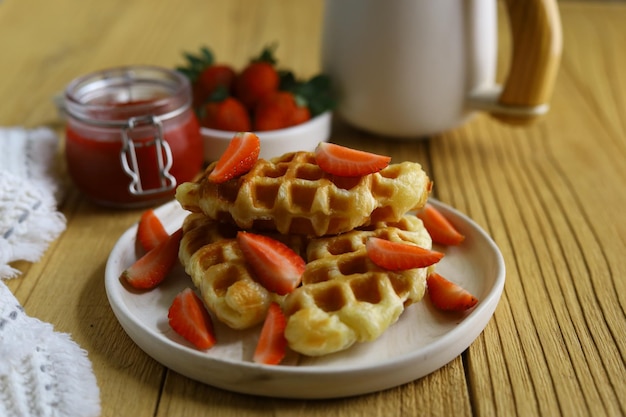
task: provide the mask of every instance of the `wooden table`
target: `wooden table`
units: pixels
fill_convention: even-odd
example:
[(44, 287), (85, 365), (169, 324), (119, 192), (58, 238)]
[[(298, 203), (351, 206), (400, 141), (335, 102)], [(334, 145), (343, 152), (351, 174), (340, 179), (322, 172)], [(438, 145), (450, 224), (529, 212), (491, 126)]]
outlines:
[[(469, 215), (493, 237), (506, 259), (507, 279), (503, 297), (488, 327), (463, 355), (427, 377), (387, 391), (353, 398), (324, 401), (305, 401), (259, 398), (227, 392), (193, 381), (165, 368), (141, 351), (122, 330), (109, 307), (103, 284), (105, 262), (118, 237), (138, 219), (140, 211), (115, 211), (91, 205), (69, 183), (59, 207), (67, 218), (67, 229), (38, 263), (15, 262), (22, 276), (7, 283), (29, 315), (52, 323), (58, 331), (67, 332), (88, 351), (101, 389), (102, 416), (260, 416), (264, 415), (359, 416), (437, 416), (626, 415), (626, 223), (623, 218), (626, 199), (626, 3), (560, 2), (564, 36), (564, 55), (549, 115), (528, 128), (510, 127), (481, 115), (460, 129), (419, 142), (395, 142), (360, 133), (336, 121), (332, 141), (422, 163), (435, 182), (434, 196)], [(209, 44), (220, 60), (240, 66), (266, 44), (278, 40), (280, 64), (306, 77), (319, 71), (321, 1), (171, 1), (157, 4), (151, 1), (5, 0), (0, 3), (0, 125), (49, 126), (63, 130), (51, 97), (75, 76), (109, 66), (146, 63), (172, 67), (182, 63), (181, 52)], [(505, 22), (501, 23), (504, 50), (508, 45)], [(500, 69), (507, 67), (504, 52)]]

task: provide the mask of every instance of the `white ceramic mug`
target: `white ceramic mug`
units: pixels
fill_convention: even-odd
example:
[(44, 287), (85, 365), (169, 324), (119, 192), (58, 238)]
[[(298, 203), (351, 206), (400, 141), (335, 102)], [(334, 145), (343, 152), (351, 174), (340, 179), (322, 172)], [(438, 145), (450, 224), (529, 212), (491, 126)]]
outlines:
[(503, 120), (512, 123), (524, 123), (547, 111), (562, 48), (561, 28), (556, 0), (510, 0), (506, 2), (512, 36), (513, 50), (508, 78), (503, 86), (495, 84), (497, 56), (497, 0), (326, 0), (322, 44), (322, 69), (333, 79), (338, 99), (337, 113), (350, 124), (372, 133), (400, 138), (422, 137), (455, 128), (463, 123), (476, 111), (486, 111)]

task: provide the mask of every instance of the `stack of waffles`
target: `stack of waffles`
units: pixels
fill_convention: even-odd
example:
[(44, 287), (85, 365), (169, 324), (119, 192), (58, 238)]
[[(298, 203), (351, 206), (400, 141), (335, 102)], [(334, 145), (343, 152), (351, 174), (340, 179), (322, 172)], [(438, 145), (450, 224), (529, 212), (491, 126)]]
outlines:
[[(374, 340), (395, 322), (407, 306), (423, 299), (428, 268), (391, 271), (376, 266), (368, 257), (365, 244), (368, 238), (374, 236), (396, 242), (405, 242), (431, 249), (431, 239), (418, 217), (408, 212), (419, 209), (426, 203), (432, 184), (419, 164), (411, 162), (392, 164), (378, 172), (358, 177), (337, 177), (320, 169), (312, 152), (294, 152), (269, 160), (259, 159), (250, 172), (220, 184), (207, 180), (213, 163), (198, 182), (180, 184), (175, 197), (190, 213), (184, 222), (179, 257), (206, 304), (215, 317), (234, 329), (250, 328), (263, 321), (271, 302), (280, 304), (287, 318), (285, 336), (291, 349), (304, 355), (317, 356), (344, 350), (355, 343)], [(235, 238), (239, 229), (267, 235), (287, 245), (307, 262), (300, 286), (287, 295), (279, 295), (264, 288), (256, 279)]]

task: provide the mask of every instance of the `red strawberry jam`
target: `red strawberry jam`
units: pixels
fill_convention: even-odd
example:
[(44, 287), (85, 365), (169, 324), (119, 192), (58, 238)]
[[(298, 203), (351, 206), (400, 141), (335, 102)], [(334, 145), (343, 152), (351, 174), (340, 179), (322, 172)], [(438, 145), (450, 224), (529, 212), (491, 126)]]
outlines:
[(175, 72), (154, 67), (129, 67), (102, 71), (82, 77), (72, 82), (66, 90), (66, 108), (68, 116), (65, 151), (68, 171), (74, 183), (83, 194), (97, 203), (117, 207), (137, 207), (150, 205), (173, 197), (177, 184), (192, 180), (201, 169), (203, 161), (202, 140), (198, 122), (191, 108), (191, 96), (189, 83), (186, 78)]

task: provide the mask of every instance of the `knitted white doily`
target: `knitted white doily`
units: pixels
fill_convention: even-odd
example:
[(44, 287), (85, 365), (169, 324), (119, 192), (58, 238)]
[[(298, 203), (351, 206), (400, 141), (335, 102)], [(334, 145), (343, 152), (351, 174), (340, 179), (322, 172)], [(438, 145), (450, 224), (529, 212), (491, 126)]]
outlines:
[(56, 211), (56, 202), (52, 194), (38, 187), (32, 182), (0, 169), (0, 278), (7, 278), (16, 276), (19, 272), (8, 264), (16, 260), (37, 261), (51, 242), (65, 229), (65, 219), (63, 215)]
[(51, 130), (43, 128), (30, 130), (19, 128), (0, 128), (0, 278), (15, 277), (19, 272), (8, 264), (15, 260), (37, 261), (51, 242), (65, 229), (65, 217), (56, 210), (55, 194), (57, 187), (52, 170), (57, 141), (56, 135)]
[(0, 280), (0, 416), (13, 417), (95, 417), (100, 415), (99, 390), (86, 352), (70, 339), (69, 335), (53, 331), (52, 325), (26, 315), (23, 309), (4, 283)]
[(65, 218), (56, 208), (55, 193), (58, 187), (52, 171), (57, 142), (57, 136), (49, 129), (0, 128), (0, 417), (95, 417), (100, 415), (99, 389), (87, 353), (71, 340), (70, 335), (53, 331), (52, 325), (26, 315), (22, 307), (1, 279), (15, 277), (20, 273), (8, 264), (17, 260), (38, 261), (51, 242), (65, 230)]

